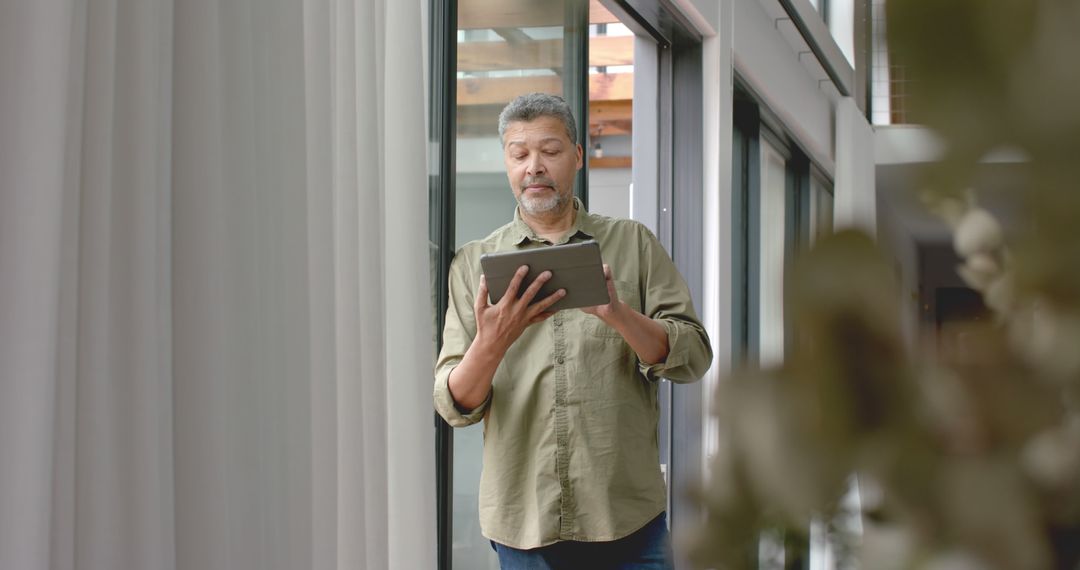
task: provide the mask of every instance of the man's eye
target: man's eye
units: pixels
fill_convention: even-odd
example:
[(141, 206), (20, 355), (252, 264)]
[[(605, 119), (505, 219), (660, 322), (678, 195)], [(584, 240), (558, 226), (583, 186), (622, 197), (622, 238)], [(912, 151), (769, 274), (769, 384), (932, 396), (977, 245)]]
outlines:
[(542, 153), (548, 156), (553, 156), (558, 154), (558, 150), (546, 150)]
[(525, 154), (516, 154), (511, 156), (516, 160), (522, 160), (527, 157), (526, 156)]

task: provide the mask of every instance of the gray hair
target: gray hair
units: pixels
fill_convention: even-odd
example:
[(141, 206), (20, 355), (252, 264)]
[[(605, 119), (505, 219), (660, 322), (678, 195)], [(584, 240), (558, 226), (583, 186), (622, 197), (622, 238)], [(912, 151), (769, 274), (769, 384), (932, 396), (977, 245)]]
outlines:
[(506, 106), (499, 115), (498, 128), (500, 143), (504, 144), (503, 138), (505, 131), (511, 122), (528, 122), (544, 116), (553, 117), (561, 121), (571, 142), (575, 144), (578, 142), (576, 124), (570, 107), (562, 97), (544, 93), (529, 93), (517, 97)]

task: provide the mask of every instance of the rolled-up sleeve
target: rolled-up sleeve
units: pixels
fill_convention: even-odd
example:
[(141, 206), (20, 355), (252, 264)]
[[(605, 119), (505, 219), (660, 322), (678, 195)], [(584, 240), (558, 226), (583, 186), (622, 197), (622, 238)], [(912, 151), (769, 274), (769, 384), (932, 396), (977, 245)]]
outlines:
[(705, 374), (712, 362), (712, 350), (707, 333), (696, 315), (689, 289), (675, 265), (654, 235), (642, 226), (643, 264), (644, 314), (657, 321), (663, 326), (667, 334), (669, 349), (666, 359), (659, 363), (639, 363), (639, 369), (644, 376), (651, 380), (666, 378), (674, 382), (685, 383), (697, 381)]
[(639, 369), (644, 376), (650, 380), (665, 378), (678, 383), (689, 383), (699, 380), (705, 373), (711, 364), (712, 352), (707, 335), (701, 325), (697, 323), (681, 322), (670, 317), (655, 319), (664, 327), (668, 337), (669, 351), (667, 358), (663, 362), (652, 364), (639, 362)]
[(437, 412), (453, 427), (462, 427), (474, 424), (482, 420), (491, 402), (491, 392), (480, 406), (472, 410), (462, 409), (454, 400), (450, 392), (448, 382), (450, 373), (461, 361), (475, 336), (476, 330), (473, 302), (475, 291), (470, 271), (474, 265), (465, 252), (459, 252), (450, 267), (448, 304), (443, 335), (443, 344), (434, 370), (434, 405)]
[(490, 404), (492, 396), (490, 391), (484, 402), (474, 410), (467, 410), (460, 408), (453, 399), (448, 387), (449, 372), (454, 368), (450, 365), (443, 373), (442, 369), (436, 373), (436, 381), (434, 393), (435, 409), (452, 427), (463, 427), (475, 424), (482, 420)]

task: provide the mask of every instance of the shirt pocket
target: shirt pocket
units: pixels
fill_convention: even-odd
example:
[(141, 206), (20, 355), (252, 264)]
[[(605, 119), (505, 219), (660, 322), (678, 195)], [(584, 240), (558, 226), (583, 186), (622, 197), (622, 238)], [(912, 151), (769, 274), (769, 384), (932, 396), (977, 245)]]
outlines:
[[(636, 284), (627, 281), (615, 280), (614, 284), (619, 300), (623, 301), (636, 311), (641, 312), (641, 302), (639, 290)], [(622, 340), (620, 333), (597, 317), (590, 314), (586, 314), (586, 331), (596, 337), (606, 339), (615, 339)]]

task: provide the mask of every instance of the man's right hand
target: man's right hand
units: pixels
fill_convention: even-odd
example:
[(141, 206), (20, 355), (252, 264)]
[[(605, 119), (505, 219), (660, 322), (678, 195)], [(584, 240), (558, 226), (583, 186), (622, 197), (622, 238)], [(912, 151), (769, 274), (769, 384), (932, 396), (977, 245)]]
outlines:
[(551, 279), (551, 273), (545, 270), (518, 298), (517, 293), (528, 270), (528, 266), (521, 266), (512, 278), (505, 295), (495, 305), (489, 304), (486, 281), (482, 276), (474, 304), (477, 327), (477, 333), (460, 363), (451, 372), (448, 378), (448, 388), (456, 404), (464, 410), (473, 410), (483, 403), (490, 391), (494, 375), (507, 350), (521, 335), (528, 326), (542, 321), (555, 314), (546, 310), (565, 295), (565, 290), (561, 289), (534, 304), (530, 305), (544, 283)]
[(474, 305), (477, 327), (477, 333), (474, 343), (496, 351), (501, 357), (520, 336), (528, 326), (545, 320), (555, 313), (546, 310), (565, 295), (565, 289), (560, 289), (536, 303), (531, 303), (542, 287), (552, 276), (550, 271), (543, 272), (533, 281), (519, 298), (517, 294), (528, 271), (528, 266), (522, 265), (515, 273), (499, 302), (493, 305), (489, 303), (489, 292), (485, 278), (482, 274)]

